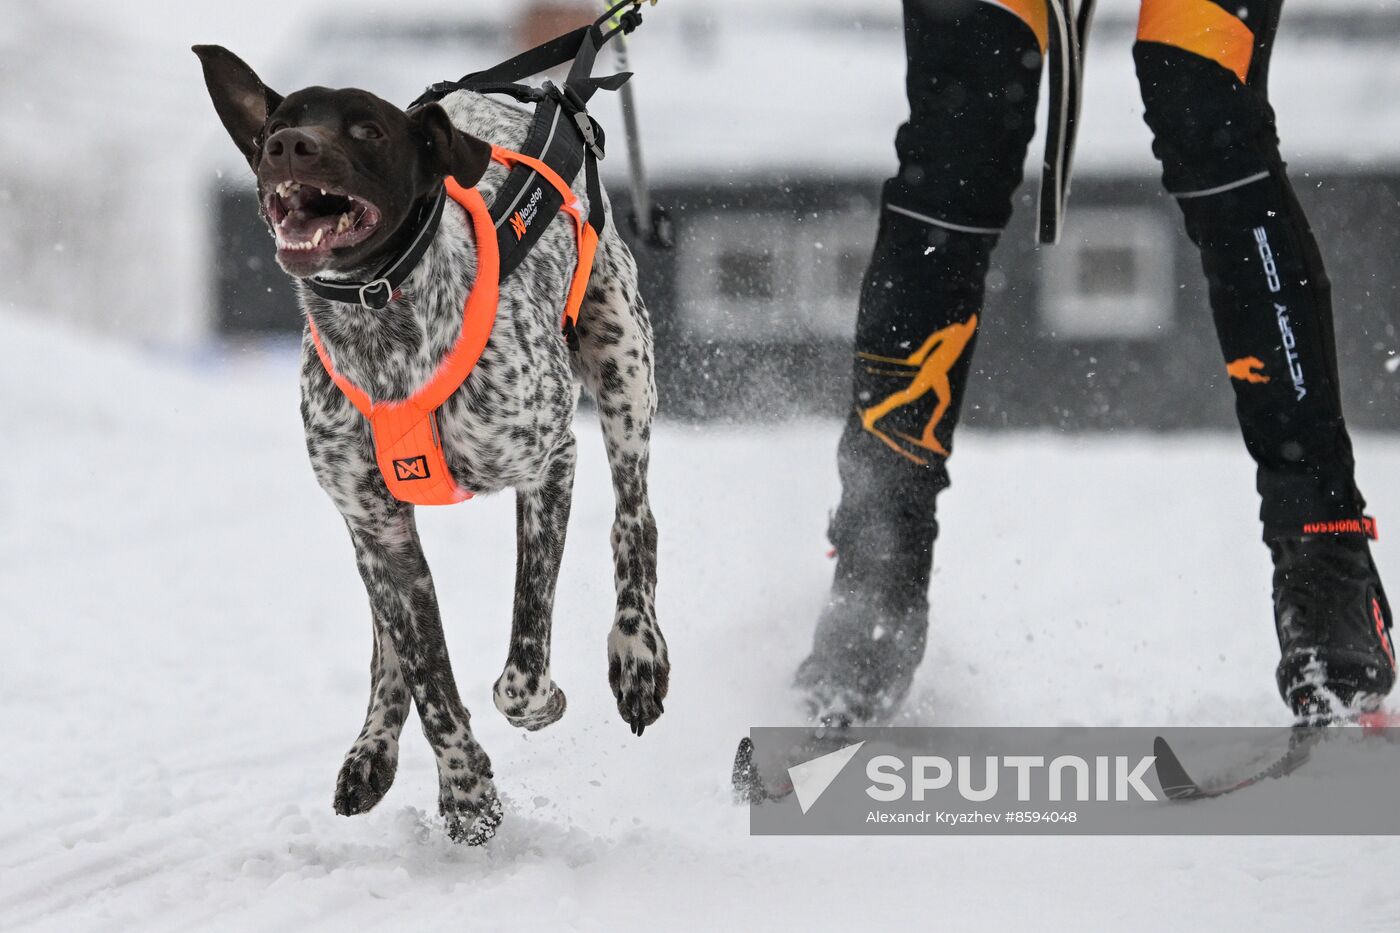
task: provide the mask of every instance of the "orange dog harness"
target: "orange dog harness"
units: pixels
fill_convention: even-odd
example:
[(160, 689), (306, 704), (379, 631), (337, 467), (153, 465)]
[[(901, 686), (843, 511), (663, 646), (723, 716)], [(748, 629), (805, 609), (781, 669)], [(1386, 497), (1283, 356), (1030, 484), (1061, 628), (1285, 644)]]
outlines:
[[(444, 181), (446, 193), (468, 213), (477, 247), (478, 265), (476, 278), (465, 302), (460, 336), (429, 380), (408, 398), (398, 402), (376, 401), (336, 370), (313, 321), (308, 317), (309, 331), (318, 356), (329, 377), (350, 402), (369, 420), (379, 468), (390, 493), (397, 499), (417, 505), (449, 505), (471, 498), (473, 493), (459, 486), (448, 469), (437, 413), (441, 406), (464, 384), (485, 349), (496, 318), (499, 300), (500, 256), (495, 225), (478, 189), (466, 189), (449, 176)], [(597, 233), (583, 218), (577, 198), (556, 172), (535, 158), (493, 146), (492, 159), (510, 168), (520, 164), (534, 170), (559, 192), (564, 202), (561, 210), (573, 219), (579, 255), (563, 312), (564, 333), (572, 333), (587, 286), (597, 245)]]

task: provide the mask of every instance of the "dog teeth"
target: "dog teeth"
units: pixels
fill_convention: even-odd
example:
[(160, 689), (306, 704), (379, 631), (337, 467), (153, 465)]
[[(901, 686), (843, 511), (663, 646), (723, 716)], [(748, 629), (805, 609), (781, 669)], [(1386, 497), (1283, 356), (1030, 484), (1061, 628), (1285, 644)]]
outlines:
[(326, 196), (328, 192), (327, 193), (327, 189), (321, 188), (319, 193), (323, 196)]
[(323, 238), (325, 231), (325, 227), (318, 227), (311, 242), (311, 246), (318, 246)]
[(353, 219), (350, 212), (345, 212), (338, 219), (335, 233), (342, 233), (352, 225)]
[(291, 242), (279, 235), (276, 238), (276, 245), (279, 250), (292, 251), (306, 251), (314, 249), (316, 245), (316, 241)]

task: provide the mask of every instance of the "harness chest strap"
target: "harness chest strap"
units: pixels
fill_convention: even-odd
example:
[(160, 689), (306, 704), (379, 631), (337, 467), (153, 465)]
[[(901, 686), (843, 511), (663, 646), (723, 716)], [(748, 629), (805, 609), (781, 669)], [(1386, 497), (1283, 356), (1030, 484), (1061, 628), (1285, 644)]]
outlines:
[[(389, 491), (397, 499), (417, 505), (449, 505), (471, 498), (473, 494), (458, 485), (448, 468), (437, 421), (437, 411), (466, 380), (478, 361), (488, 341), (498, 311), (500, 255), (496, 229), (479, 190), (463, 188), (451, 176), (444, 181), (447, 194), (468, 212), (477, 248), (478, 266), (476, 279), (465, 301), (461, 334), (429, 381), (409, 398), (399, 402), (376, 401), (336, 370), (314, 323), (309, 317), (308, 328), (320, 361), (335, 385), (370, 422), (377, 463)], [(507, 165), (526, 164), (546, 178), (566, 196), (564, 210), (574, 220), (579, 256), (563, 314), (564, 328), (570, 332), (577, 319), (596, 249), (596, 234), (583, 220), (573, 193), (551, 169), (530, 157), (493, 147), (493, 159)]]

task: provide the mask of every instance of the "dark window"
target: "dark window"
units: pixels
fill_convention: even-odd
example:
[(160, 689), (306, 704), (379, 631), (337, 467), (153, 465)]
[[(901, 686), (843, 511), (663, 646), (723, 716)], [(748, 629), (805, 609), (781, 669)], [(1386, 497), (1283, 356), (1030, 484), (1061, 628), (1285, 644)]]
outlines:
[(1078, 288), (1082, 296), (1090, 297), (1132, 294), (1139, 288), (1137, 263), (1138, 251), (1133, 246), (1095, 244), (1082, 247), (1078, 269)]
[(722, 298), (741, 300), (771, 300), (775, 294), (774, 271), (775, 261), (772, 253), (734, 252), (722, 252), (717, 263), (717, 292)]
[(303, 325), (292, 280), (276, 264), (274, 246), (259, 212), (255, 193), (251, 190), (230, 188), (218, 191), (218, 219), (214, 226), (215, 298), (220, 332), (227, 334), (272, 333), (299, 333)]
[(1129, 339), (1158, 339), (1170, 329), (1173, 320), (1174, 282), (1173, 236), (1168, 217), (1158, 209), (1121, 204), (1081, 207), (1070, 213), (1064, 239), (1056, 249), (1044, 252), (1041, 316), (1046, 330), (1064, 340)]

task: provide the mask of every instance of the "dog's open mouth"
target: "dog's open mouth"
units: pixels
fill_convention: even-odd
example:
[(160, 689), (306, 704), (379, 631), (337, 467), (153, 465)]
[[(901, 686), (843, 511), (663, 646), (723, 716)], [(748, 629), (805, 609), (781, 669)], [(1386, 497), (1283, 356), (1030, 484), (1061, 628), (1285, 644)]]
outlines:
[(367, 239), (377, 228), (381, 220), (380, 212), (371, 204), (355, 196), (292, 181), (284, 181), (266, 194), (264, 206), (273, 228), (279, 253), (300, 255), (326, 253), (337, 248), (352, 246)]

